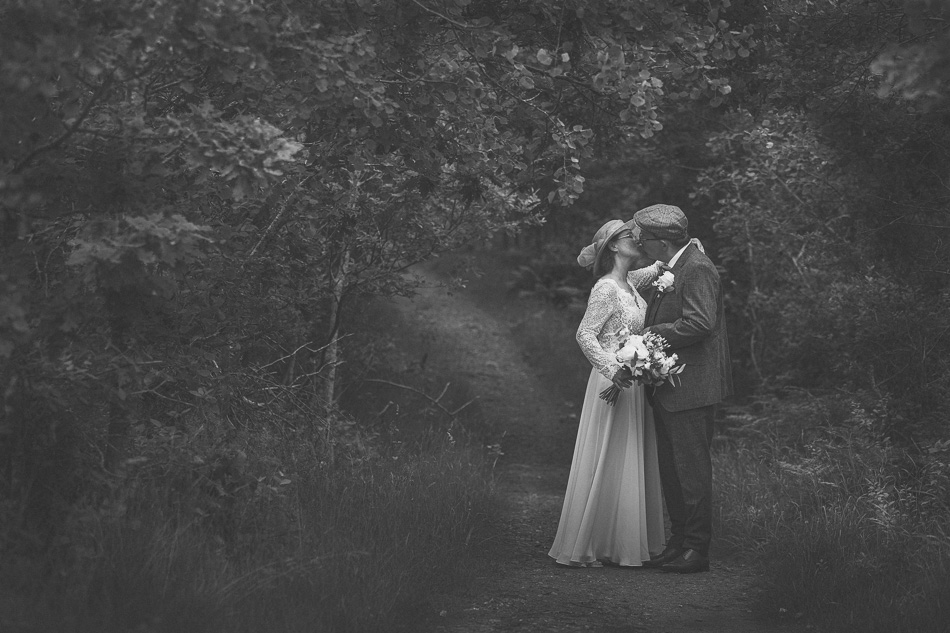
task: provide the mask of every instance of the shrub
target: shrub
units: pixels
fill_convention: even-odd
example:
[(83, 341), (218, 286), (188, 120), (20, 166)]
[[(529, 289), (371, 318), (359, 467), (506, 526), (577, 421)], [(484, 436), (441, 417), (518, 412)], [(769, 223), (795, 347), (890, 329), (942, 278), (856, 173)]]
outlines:
[[(798, 447), (785, 441), (792, 425), (774, 412), (731, 419), (732, 430), (747, 429), (716, 455), (716, 476), (719, 498), (719, 527), (726, 545), (754, 552), (753, 561), (761, 563), (770, 583), (762, 608), (770, 615), (788, 614), (836, 631), (943, 631), (950, 611), (950, 443), (937, 441), (919, 450), (892, 442), (887, 436), (887, 403), (857, 397), (846, 400), (843, 408), (839, 398), (813, 399), (802, 397), (782, 404), (784, 416), (812, 414), (799, 420)], [(782, 435), (765, 432), (771, 425), (782, 430)]]

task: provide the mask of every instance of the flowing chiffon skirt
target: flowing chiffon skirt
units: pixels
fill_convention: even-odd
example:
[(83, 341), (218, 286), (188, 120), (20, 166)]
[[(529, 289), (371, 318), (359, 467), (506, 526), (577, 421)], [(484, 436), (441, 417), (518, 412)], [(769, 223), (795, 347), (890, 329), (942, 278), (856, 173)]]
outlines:
[(596, 371), (592, 369), (580, 418), (572, 465), (556, 536), (549, 555), (562, 565), (581, 565), (602, 561), (624, 566), (638, 566), (663, 549), (664, 533), (663, 505), (656, 452), (656, 442), (652, 410), (646, 400), (643, 387), (635, 384), (622, 392), (613, 407), (597, 396), (612, 383)]

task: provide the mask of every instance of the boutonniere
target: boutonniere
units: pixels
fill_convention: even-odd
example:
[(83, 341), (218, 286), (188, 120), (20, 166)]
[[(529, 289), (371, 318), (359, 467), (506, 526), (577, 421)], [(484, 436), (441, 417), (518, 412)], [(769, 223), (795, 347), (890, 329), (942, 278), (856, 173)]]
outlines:
[(675, 279), (673, 274), (670, 270), (666, 270), (651, 284), (661, 293), (667, 293), (674, 290), (674, 283)]

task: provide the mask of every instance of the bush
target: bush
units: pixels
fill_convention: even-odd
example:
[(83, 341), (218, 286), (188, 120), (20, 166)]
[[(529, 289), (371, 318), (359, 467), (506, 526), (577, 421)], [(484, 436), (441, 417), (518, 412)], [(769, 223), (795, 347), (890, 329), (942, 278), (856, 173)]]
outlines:
[[(890, 211), (871, 193), (881, 186), (881, 176), (854, 170), (854, 156), (835, 146), (806, 116), (791, 109), (769, 109), (756, 115), (741, 111), (730, 115), (730, 129), (711, 135), (707, 149), (719, 158), (701, 172), (691, 196), (697, 204), (711, 209), (717, 232), (725, 242), (719, 253), (725, 268), (727, 312), (731, 314), (730, 341), (734, 359), (748, 359), (751, 371), (740, 381), (743, 393), (788, 388), (825, 389), (830, 387), (887, 394), (894, 414), (889, 422), (896, 432), (914, 436), (940, 427), (950, 405), (946, 395), (950, 390), (950, 345), (945, 320), (950, 303), (945, 280), (906, 265), (877, 234), (876, 225), (889, 226), (884, 217)], [(903, 243), (904, 257), (919, 252), (919, 241)], [(937, 264), (920, 264), (921, 268), (941, 268)], [(920, 202), (907, 206), (927, 207)]]
[[(716, 455), (716, 479), (719, 497), (719, 530), (726, 545), (753, 552), (753, 562), (761, 563), (770, 583), (762, 606), (768, 615), (785, 614), (812, 622), (824, 631), (944, 631), (950, 608), (950, 442), (940, 440), (920, 449), (895, 444), (887, 436), (887, 404), (865, 397), (817, 399), (802, 397), (789, 400), (764, 415), (747, 413), (727, 419), (733, 441)], [(797, 436), (797, 445), (785, 438)]]

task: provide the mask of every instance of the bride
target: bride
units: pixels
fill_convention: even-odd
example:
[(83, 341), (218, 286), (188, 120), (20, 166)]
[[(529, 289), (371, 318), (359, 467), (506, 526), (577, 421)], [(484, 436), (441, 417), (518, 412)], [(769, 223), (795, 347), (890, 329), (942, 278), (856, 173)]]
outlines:
[[(635, 232), (639, 231), (632, 221), (610, 220), (597, 231), (592, 244), (585, 247), (578, 258), (578, 263), (593, 270), (596, 281), (591, 291), (586, 311), (575, 337), (592, 366), (580, 419), (572, 464), (557, 533), (549, 554), (559, 565), (590, 566), (599, 562), (614, 565), (637, 567), (662, 550), (664, 534), (663, 511), (652, 411), (646, 400), (643, 387), (632, 383), (629, 371), (621, 368), (614, 356), (620, 345), (618, 331), (625, 327), (632, 333), (641, 333), (647, 304), (636, 289), (648, 286), (657, 276), (659, 264), (632, 270), (635, 265), (644, 263), (645, 255), (637, 245)], [(599, 397), (599, 393), (612, 384), (624, 388), (613, 407)]]

